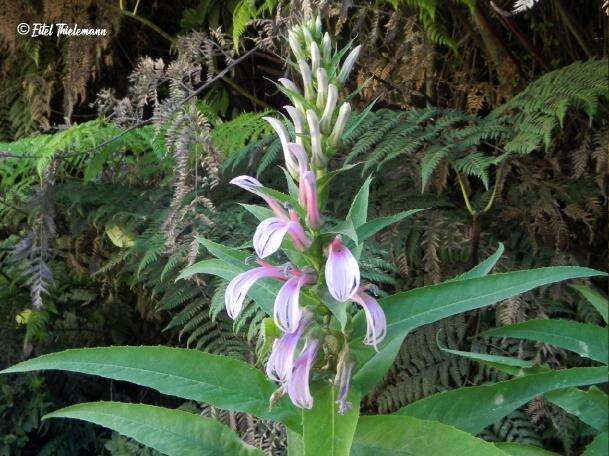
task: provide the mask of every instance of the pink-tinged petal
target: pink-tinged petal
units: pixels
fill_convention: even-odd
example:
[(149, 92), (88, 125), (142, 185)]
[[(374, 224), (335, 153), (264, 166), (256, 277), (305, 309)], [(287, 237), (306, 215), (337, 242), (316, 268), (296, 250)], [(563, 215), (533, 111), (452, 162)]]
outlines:
[(231, 280), (226, 289), (225, 294), (225, 305), (229, 316), (234, 319), (238, 316), (242, 309), (245, 298), (252, 285), (258, 280), (265, 278), (285, 279), (285, 273), (273, 266), (261, 266), (241, 273)]
[(299, 299), (300, 291), (306, 280), (303, 275), (299, 277), (295, 276), (287, 280), (277, 294), (274, 305), (274, 320), (277, 326), (283, 331), (287, 333), (291, 333), (297, 330), (299, 321), (301, 320), (302, 311), (299, 305)]
[(288, 220), (288, 216), (286, 211), (279, 202), (259, 190), (263, 185), (256, 179), (250, 176), (243, 175), (234, 178), (229, 182), (262, 198), (273, 211), (277, 217), (283, 220)]
[(289, 226), (288, 232), (296, 249), (303, 251), (309, 248), (311, 244), (311, 240), (307, 236), (298, 220), (298, 216), (295, 211), (290, 211), (289, 214), (291, 221), (292, 221)]
[(310, 374), (315, 358), (319, 344), (317, 340), (309, 340), (295, 362), (293, 371), (291, 376), (287, 383), (287, 388), (288, 394), (293, 404), (300, 408), (311, 409), (314, 403), (313, 398), (310, 392), (309, 382)]
[(288, 143), (287, 147), (289, 153), (293, 159), (298, 165), (299, 175), (299, 179), (308, 169), (308, 157), (303, 147), (298, 144), (294, 143)]
[(280, 247), (282, 242), (292, 223), (291, 221), (287, 221), (274, 217), (261, 221), (256, 230), (253, 239), (254, 248), (259, 258), (264, 258), (276, 252)]
[(357, 261), (350, 251), (344, 245), (341, 240), (340, 236), (337, 236), (329, 247), (328, 257), (325, 268), (325, 278), (328, 289), (331, 295), (340, 302), (344, 302), (350, 299), (357, 292), (360, 282), (360, 271)]
[(354, 362), (348, 362), (340, 366), (340, 370), (338, 373), (339, 380), (338, 384), (339, 388), (339, 394), (338, 398), (336, 402), (338, 405), (338, 413), (343, 415), (349, 411), (352, 407), (352, 404), (346, 400), (349, 392), (352, 370), (354, 366)]
[(283, 383), (289, 380), (293, 370), (295, 353), (298, 342), (304, 332), (308, 327), (311, 321), (311, 315), (305, 311), (302, 316), (296, 330), (292, 333), (286, 333), (274, 342), (273, 348), (268, 360), (266, 368), (267, 376), (271, 379)]
[(373, 346), (378, 351), (377, 345), (385, 338), (387, 327), (385, 314), (376, 299), (361, 290), (353, 296), (353, 300), (363, 308), (366, 317), (367, 327), (366, 337), (363, 342), (367, 345)]
[(316, 229), (320, 223), (320, 215), (318, 205), (316, 182), (316, 178), (314, 172), (310, 171), (306, 171), (301, 177), (299, 189), (303, 196), (304, 202), (304, 206), (306, 210), (306, 219), (307, 223), (311, 228)]

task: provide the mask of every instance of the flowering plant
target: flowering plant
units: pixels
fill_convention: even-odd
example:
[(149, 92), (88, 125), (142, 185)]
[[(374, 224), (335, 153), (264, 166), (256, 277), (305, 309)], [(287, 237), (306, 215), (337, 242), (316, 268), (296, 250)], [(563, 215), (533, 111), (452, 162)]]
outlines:
[[(490, 274), (504, 247), (469, 271), (446, 282), (390, 295), (376, 301), (373, 284), (362, 283), (358, 261), (365, 239), (417, 211), (411, 211), (367, 221), (369, 177), (354, 198), (345, 220), (334, 223), (325, 210), (331, 180), (343, 169), (328, 171), (330, 160), (340, 146), (352, 112), (348, 102), (339, 102), (340, 94), (359, 53), (359, 47), (335, 50), (329, 34), (323, 33), (320, 18), (295, 26), (289, 33), (289, 41), (301, 79), (301, 87), (288, 79), (280, 79), (281, 88), (293, 104), (285, 108), (290, 120), (267, 119), (279, 137), (283, 151), (288, 194), (265, 187), (251, 176), (238, 176), (231, 183), (261, 198), (267, 206), (243, 205), (261, 221), (253, 236), (255, 266), (248, 252), (199, 239), (212, 256), (184, 270), (179, 278), (211, 273), (230, 282), (225, 291), (227, 315), (237, 318), (249, 297), (271, 317), (264, 323), (264, 335), (272, 345), (264, 373), (240, 360), (182, 348), (152, 347), (107, 347), (70, 350), (25, 361), (3, 371), (9, 373), (49, 369), (68, 370), (136, 383), (168, 394), (278, 422), (286, 426), (289, 455), (322, 456), (396, 454), (436, 455), (441, 453), (482, 455), (537, 454), (517, 445), (497, 446), (474, 437), (483, 429), (540, 394), (557, 389), (607, 381), (607, 366), (574, 368), (555, 372), (529, 371), (505, 357), (456, 352), (504, 368), (516, 378), (494, 385), (457, 389), (418, 400), (392, 415), (360, 417), (360, 401), (389, 370), (406, 335), (416, 328), (462, 312), (483, 308), (543, 285), (573, 278), (603, 275), (599, 271), (577, 267), (554, 267), (497, 274)], [(70, 406), (45, 416), (81, 419), (103, 425), (170, 455), (228, 454), (233, 455), (262, 455), (261, 451), (245, 444), (232, 430), (215, 421), (179, 410), (117, 402), (95, 402)]]

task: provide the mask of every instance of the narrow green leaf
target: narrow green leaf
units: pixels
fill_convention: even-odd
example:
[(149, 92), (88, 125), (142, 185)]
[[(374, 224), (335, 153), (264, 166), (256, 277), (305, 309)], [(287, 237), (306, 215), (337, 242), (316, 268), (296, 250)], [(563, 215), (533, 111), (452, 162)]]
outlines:
[(202, 245), (215, 257), (228, 263), (242, 267), (244, 266), (247, 259), (250, 255), (249, 253), (235, 248), (225, 246), (202, 237), (196, 237), (196, 240)]
[(337, 176), (342, 173), (351, 169), (358, 164), (349, 164), (325, 174), (317, 180), (317, 187), (319, 192), (322, 193), (332, 180)]
[(240, 456), (264, 456), (263, 452), (244, 443), (231, 429), (217, 421), (180, 410), (174, 410), (150, 405), (113, 402), (94, 402), (75, 405), (61, 409), (46, 415), (43, 419), (56, 418), (70, 418), (86, 421), (106, 427), (169, 456), (231, 455)]
[(520, 370), (532, 368), (536, 365), (533, 362), (524, 360), (518, 358), (482, 353), (468, 352), (450, 349), (439, 346), (440, 349), (445, 352), (464, 357), (477, 361), (492, 364), (501, 364), (510, 367), (520, 368)]
[(431, 456), (446, 455), (491, 456), (507, 456), (504, 452), (492, 444), (453, 427), (438, 422), (421, 420), (411, 417), (392, 415), (382, 415), (378, 416), (362, 416), (358, 424), (351, 454), (353, 456)]
[(318, 384), (312, 386), (312, 394), (315, 401), (312, 410), (303, 410), (303, 432), (304, 456), (318, 456), (322, 455), (343, 456), (349, 455), (359, 415), (359, 396), (353, 391), (349, 398), (353, 406), (345, 415), (339, 415), (337, 409), (335, 388), (330, 383)]
[(576, 388), (569, 388), (550, 392), (545, 395), (546, 399), (562, 408), (566, 411), (576, 416), (585, 423), (597, 430), (602, 432), (608, 430), (609, 408), (608, 398), (606, 394), (596, 387), (592, 386), (588, 391), (581, 390)]
[(287, 447), (288, 456), (304, 456), (304, 444), (303, 439), (301, 435), (293, 431), (288, 428), (286, 433), (287, 435), (287, 441), (288, 449)]
[(359, 367), (354, 377), (354, 382), (364, 395), (384, 376), (395, 358), (406, 335), (412, 330), (422, 326), (456, 314), (488, 306), (538, 287), (544, 285), (574, 278), (605, 275), (605, 273), (588, 268), (574, 267), (551, 267), (537, 269), (495, 274), (477, 278), (446, 282), (395, 294), (380, 301), (387, 318), (387, 335), (378, 352), (361, 344), (366, 329), (365, 316), (360, 312), (354, 320), (354, 329), (350, 347)]
[(365, 223), (367, 219), (369, 192), (369, 187), (373, 177), (368, 176), (364, 183), (356, 195), (354, 199), (347, 215), (347, 220), (350, 220), (355, 228), (357, 229)]
[(257, 220), (262, 221), (266, 219), (275, 216), (272, 210), (266, 207), (258, 205), (239, 203), (240, 207), (241, 206), (253, 215)]
[(366, 222), (357, 229), (357, 236), (359, 239), (359, 243), (361, 243), (383, 229), (408, 217), (424, 209), (413, 209), (411, 210), (403, 211), (397, 214), (390, 216), (379, 218)]
[(607, 448), (609, 447), (609, 443), (608, 432), (603, 432), (595, 437), (595, 438), (586, 448), (582, 456), (607, 456)]
[(351, 220), (347, 218), (347, 220), (342, 221), (333, 226), (324, 227), (320, 232), (320, 234), (340, 234), (345, 236), (352, 240), (357, 246), (358, 242), (358, 236), (354, 226)]
[(498, 442), (498, 443), (493, 444), (505, 453), (511, 456), (559, 456), (558, 454), (546, 450), (542, 448), (531, 445), (527, 445), (510, 442)]
[(277, 388), (263, 373), (252, 366), (240, 360), (189, 349), (154, 346), (117, 346), (109, 347), (74, 349), (46, 355), (19, 363), (0, 372), (1, 374), (45, 370), (58, 370), (76, 372), (129, 382), (154, 389), (162, 393), (186, 399), (207, 403), (223, 409), (246, 412), (267, 419), (272, 419), (286, 423), (286, 425), (299, 428), (297, 416), (286, 399), (269, 411), (269, 398)]
[(415, 402), (399, 410), (396, 414), (401, 415), (413, 416), (417, 418), (438, 421), (455, 427), (473, 434), (477, 433), (537, 396), (556, 389), (574, 386), (587, 385), (606, 382), (608, 378), (607, 367), (585, 367), (543, 372), (520, 377), (490, 385), (460, 388), (433, 395)]
[(507, 337), (519, 339), (528, 339), (560, 347), (577, 353), (581, 356), (608, 364), (608, 353), (609, 337), (606, 329), (595, 325), (577, 322), (570, 320), (546, 319), (548, 320), (530, 320), (525, 322), (503, 327), (495, 328), (485, 331), (480, 334), (485, 337)]
[(590, 287), (585, 286), (581, 285), (571, 285), (569, 286), (577, 291), (585, 298), (589, 301), (591, 305), (595, 307), (596, 309), (601, 315), (605, 323), (609, 323), (608, 315), (609, 311), (609, 303), (606, 297), (602, 295)]
[(504, 252), (504, 247), (503, 243), (499, 243), (499, 245), (495, 253), (494, 253), (485, 260), (470, 270), (460, 275), (455, 277), (450, 280), (459, 280), (475, 278), (482, 277), (488, 275), (493, 268)]

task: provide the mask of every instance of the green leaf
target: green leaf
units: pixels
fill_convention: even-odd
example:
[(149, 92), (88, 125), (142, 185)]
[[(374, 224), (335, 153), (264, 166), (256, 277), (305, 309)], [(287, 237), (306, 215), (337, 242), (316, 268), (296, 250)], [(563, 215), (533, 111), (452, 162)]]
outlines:
[(504, 252), (504, 244), (500, 242), (496, 252), (485, 260), (470, 270), (460, 275), (455, 277), (450, 280), (461, 280), (482, 277), (488, 275), (493, 268)]
[(345, 415), (339, 415), (336, 402), (337, 398), (335, 389), (330, 383), (318, 384), (312, 386), (312, 394), (314, 398), (314, 407), (310, 410), (303, 410), (303, 430), (304, 456), (318, 456), (322, 455), (345, 456), (349, 455), (359, 415), (359, 397), (355, 392), (348, 397), (353, 406)]
[(286, 431), (287, 437), (287, 441), (288, 449), (287, 447), (288, 456), (304, 456), (304, 444), (303, 439), (301, 435), (293, 431), (288, 428)]
[(217, 421), (180, 410), (175, 410), (143, 404), (137, 404), (114, 402), (93, 402), (74, 405), (61, 409), (46, 415), (43, 419), (54, 418), (70, 418), (82, 420), (104, 426), (169, 456), (231, 455), (240, 456), (264, 456), (263, 452), (244, 443), (231, 429)]
[(306, 214), (304, 209), (300, 205), (297, 199), (291, 196), (285, 194), (274, 189), (269, 188), (265, 187), (257, 187), (255, 190), (272, 197), (281, 203), (288, 204), (295, 210), (302, 219), (306, 219)]
[(596, 291), (590, 287), (579, 285), (571, 285), (569, 286), (577, 291), (590, 302), (590, 304), (596, 308), (596, 309), (601, 315), (605, 323), (609, 323), (608, 317), (609, 309), (609, 304), (607, 298)]
[(511, 456), (559, 456), (558, 454), (546, 450), (542, 448), (531, 445), (527, 445), (510, 442), (498, 442), (494, 444), (494, 445), (505, 453)]
[(606, 394), (596, 387), (592, 386), (588, 391), (581, 390), (576, 388), (569, 388), (555, 391), (545, 394), (546, 399), (562, 408), (564, 410), (576, 416), (585, 423), (597, 430), (602, 432), (608, 430), (609, 409), (608, 398)]
[(154, 346), (117, 346), (109, 347), (74, 349), (46, 355), (19, 363), (0, 372), (1, 374), (45, 370), (59, 370), (83, 373), (133, 383), (154, 389), (162, 393), (200, 402), (204, 402), (223, 409), (246, 412), (260, 417), (284, 422), (289, 426), (298, 426), (296, 414), (285, 399), (269, 412), (269, 398), (277, 388), (275, 384), (266, 378), (264, 374), (250, 365), (240, 360), (189, 349)]
[(596, 437), (586, 448), (582, 456), (606, 456), (609, 443), (608, 432), (603, 432)]
[(358, 242), (358, 236), (354, 226), (351, 220), (348, 219), (340, 222), (333, 226), (324, 227), (320, 232), (320, 234), (340, 234), (350, 238), (357, 246)]
[(525, 322), (503, 327), (490, 329), (479, 334), (485, 337), (507, 337), (519, 339), (528, 339), (560, 347), (577, 353), (581, 356), (608, 364), (608, 353), (609, 337), (606, 329), (595, 325), (577, 322), (570, 320), (546, 319), (548, 320), (530, 320)]
[(245, 267), (246, 259), (251, 256), (249, 253), (235, 248), (225, 246), (202, 237), (196, 236), (196, 240), (208, 250), (215, 257), (228, 263), (241, 267)]
[(338, 175), (353, 168), (358, 164), (349, 164), (325, 174), (317, 180), (317, 187), (319, 193), (323, 193), (325, 189), (334, 178)]
[(445, 455), (492, 456), (507, 456), (504, 452), (490, 443), (450, 426), (438, 422), (421, 420), (411, 417), (391, 415), (383, 415), (379, 416), (362, 416), (358, 424), (351, 454), (353, 456), (432, 456)]
[(388, 226), (398, 222), (424, 209), (413, 209), (411, 210), (403, 211), (397, 214), (390, 216), (379, 218), (366, 222), (357, 229), (357, 237), (360, 243), (369, 238)]
[(474, 360), (498, 369), (512, 375), (520, 376), (526, 374), (528, 369), (532, 369), (536, 366), (533, 362), (524, 360), (517, 358), (497, 355), (493, 355), (482, 353), (468, 352), (449, 349), (439, 346), (442, 351)]
[(396, 414), (401, 415), (413, 416), (417, 418), (438, 421), (455, 427), (470, 433), (475, 434), (481, 431), (487, 426), (499, 420), (535, 397), (544, 393), (561, 388), (607, 382), (608, 376), (607, 367), (584, 367), (538, 373), (516, 378), (490, 385), (460, 388), (433, 395), (415, 402), (399, 410)]
[(380, 300), (388, 322), (387, 335), (378, 352), (361, 344), (366, 330), (365, 316), (360, 312), (354, 320), (354, 330), (350, 345), (352, 353), (356, 359), (359, 369), (354, 376), (354, 382), (365, 395), (384, 376), (395, 358), (406, 335), (414, 329), (450, 316), (491, 305), (543, 285), (574, 278), (605, 275), (605, 273), (588, 268), (574, 267), (551, 267), (537, 269), (495, 274), (477, 278), (442, 283), (395, 294)]
[(369, 189), (372, 177), (368, 176), (364, 183), (356, 195), (354, 199), (347, 215), (347, 220), (351, 221), (354, 227), (358, 229), (366, 222), (367, 218), (368, 205), (369, 193)]
[(239, 203), (240, 207), (241, 206), (253, 215), (257, 220), (262, 221), (266, 219), (275, 216), (272, 210), (266, 207), (258, 205)]

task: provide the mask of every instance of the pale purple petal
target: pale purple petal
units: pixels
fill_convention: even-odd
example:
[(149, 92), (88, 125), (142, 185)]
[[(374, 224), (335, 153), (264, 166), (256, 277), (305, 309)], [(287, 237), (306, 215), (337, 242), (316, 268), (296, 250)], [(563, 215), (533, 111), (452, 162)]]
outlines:
[(283, 220), (288, 220), (288, 216), (287, 213), (280, 203), (273, 198), (260, 191), (259, 188), (263, 186), (258, 180), (250, 176), (243, 175), (234, 178), (229, 182), (262, 198), (273, 211), (277, 217)]
[(303, 229), (298, 220), (298, 216), (294, 211), (290, 211), (291, 222), (288, 229), (288, 233), (289, 233), (294, 245), (298, 250), (303, 251), (310, 247), (311, 241), (306, 234)]
[(261, 266), (241, 273), (231, 280), (226, 289), (225, 294), (225, 305), (229, 316), (234, 320), (242, 310), (244, 301), (248, 291), (255, 282), (263, 278), (268, 278), (285, 279), (285, 274), (280, 269), (270, 266)]
[(274, 342), (272, 351), (267, 362), (266, 371), (268, 377), (273, 380), (283, 383), (289, 380), (293, 369), (295, 351), (300, 338), (311, 322), (310, 316), (305, 313), (302, 317), (295, 332), (291, 333), (286, 333)]
[(259, 258), (264, 258), (276, 252), (280, 247), (285, 236), (293, 222), (282, 220), (273, 216), (261, 222), (256, 229), (253, 239), (253, 246)]
[(364, 344), (373, 346), (378, 351), (377, 345), (383, 340), (386, 334), (387, 327), (385, 314), (375, 298), (360, 290), (353, 298), (353, 300), (362, 306), (366, 317), (367, 325), (367, 332), (364, 340)]
[(299, 303), (299, 297), (301, 288), (307, 279), (301, 276), (288, 279), (279, 291), (276, 297), (274, 305), (274, 320), (277, 326), (283, 331), (287, 333), (292, 333), (298, 328), (298, 324), (301, 318), (302, 312)]
[(310, 392), (309, 382), (310, 374), (315, 358), (317, 352), (318, 344), (318, 340), (309, 340), (295, 362), (293, 371), (287, 383), (287, 388), (288, 394), (293, 404), (300, 408), (309, 409), (313, 408), (313, 398)]
[(325, 278), (328, 289), (331, 295), (340, 302), (344, 302), (350, 299), (357, 292), (360, 282), (360, 271), (357, 261), (350, 251), (342, 243), (340, 236), (337, 236), (330, 245), (325, 270)]
[(352, 369), (353, 369), (354, 363), (348, 362), (342, 365), (339, 374), (339, 394), (338, 399), (336, 402), (338, 405), (338, 413), (343, 415), (352, 408), (352, 404), (346, 400), (349, 392)]

